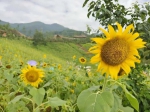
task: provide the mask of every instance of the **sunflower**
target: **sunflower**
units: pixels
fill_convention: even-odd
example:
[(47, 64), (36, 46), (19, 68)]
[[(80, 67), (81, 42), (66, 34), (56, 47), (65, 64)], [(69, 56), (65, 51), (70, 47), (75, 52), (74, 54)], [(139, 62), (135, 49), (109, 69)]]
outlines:
[(22, 70), (22, 74), (20, 76), (22, 80), (23, 80), (26, 85), (29, 84), (30, 84), (35, 87), (38, 87), (38, 84), (44, 81), (40, 78), (44, 77), (44, 72), (41, 70), (36, 68), (36, 66), (32, 66), (28, 65), (28, 67), (23, 69)]
[(47, 57), (45, 53), (43, 56), (43, 58), (46, 58)]
[(74, 61), (76, 59), (76, 55), (75, 54), (72, 58)]
[(140, 63), (139, 57), (140, 59), (140, 57), (137, 49), (142, 48), (143, 48), (145, 43), (141, 38), (137, 38), (139, 37), (139, 33), (132, 33), (134, 32), (134, 28), (132, 24), (128, 26), (127, 26), (125, 30), (124, 31), (122, 27), (118, 22), (117, 25), (118, 29), (116, 32), (114, 29), (111, 25), (108, 25), (108, 32), (105, 30), (101, 28), (99, 29), (105, 34), (106, 38), (102, 39), (103, 38), (92, 38), (93, 41), (96, 42), (96, 45), (90, 48), (89, 51), (90, 52), (96, 55), (91, 58), (91, 63), (98, 63), (99, 61), (98, 68), (98, 72), (99, 70), (102, 74), (106, 73), (106, 75), (110, 75), (113, 79), (118, 79), (118, 77), (124, 73), (128, 75), (131, 70), (130, 67), (134, 67), (135, 69), (135, 62)]
[(86, 63), (86, 59), (84, 57), (80, 57), (79, 60), (81, 64), (85, 64)]
[(43, 68), (44, 67), (47, 67), (48, 64), (44, 62), (45, 63), (42, 63)]

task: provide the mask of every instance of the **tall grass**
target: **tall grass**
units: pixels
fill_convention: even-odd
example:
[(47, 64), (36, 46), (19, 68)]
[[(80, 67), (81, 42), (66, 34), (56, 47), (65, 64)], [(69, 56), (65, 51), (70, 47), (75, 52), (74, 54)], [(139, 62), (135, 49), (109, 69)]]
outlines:
[[(86, 56), (88, 53), (85, 49), (83, 49), (77, 45), (73, 43), (55, 42), (50, 42), (45, 46), (46, 45), (42, 45), (34, 46), (30, 40), (22, 39), (17, 40), (17, 39), (12, 40), (5, 38), (0, 38), (0, 55), (2, 56), (3, 60), (5, 63), (9, 63), (13, 60), (17, 60), (21, 62), (21, 61), (25, 62), (29, 60), (37, 60), (41, 61), (45, 60), (50, 62), (51, 63), (60, 63), (62, 64), (66, 62), (67, 61), (71, 61), (73, 55), (76, 55), (76, 57)], [(43, 58), (43, 55), (46, 55), (46, 59)]]

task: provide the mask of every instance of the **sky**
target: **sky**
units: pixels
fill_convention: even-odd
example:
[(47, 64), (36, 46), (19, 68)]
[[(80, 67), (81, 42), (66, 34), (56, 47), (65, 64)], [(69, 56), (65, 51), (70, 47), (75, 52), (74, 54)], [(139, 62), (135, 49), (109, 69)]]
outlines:
[[(51, 24), (56, 23), (64, 26), (65, 27), (76, 30), (85, 31), (86, 31), (87, 27), (85, 26), (89, 25), (92, 29), (98, 29), (99, 27), (100, 26), (98, 21), (95, 21), (95, 19), (91, 17), (89, 18), (87, 18), (88, 9), (87, 5), (86, 7), (82, 7), (83, 4), (85, 0), (0, 0), (0, 20), (11, 23), (27, 23), (35, 21), (40, 21), (46, 24)], [(142, 3), (150, 0), (119, 0), (119, 2), (127, 7), (131, 6), (131, 3), (137, 1), (140, 3)]]

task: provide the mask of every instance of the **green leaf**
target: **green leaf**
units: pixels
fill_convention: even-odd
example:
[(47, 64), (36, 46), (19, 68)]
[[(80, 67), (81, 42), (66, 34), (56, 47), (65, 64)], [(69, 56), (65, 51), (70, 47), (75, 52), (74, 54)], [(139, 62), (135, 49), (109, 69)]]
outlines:
[(120, 109), (121, 110), (123, 110), (123, 112), (135, 112), (133, 111), (135, 110), (130, 107), (125, 107), (121, 106)]
[(57, 97), (51, 98), (52, 97), (47, 98), (49, 99), (49, 102), (50, 106), (55, 107), (61, 106), (67, 103), (65, 102), (67, 101), (62, 100)]
[(15, 103), (19, 101), (24, 95), (18, 95), (20, 96), (17, 96), (12, 100), (7, 104), (14, 103)]
[(32, 88), (30, 91), (31, 96), (32, 94), (33, 100), (37, 105), (40, 105), (42, 102), (44, 98), (45, 92), (44, 88), (36, 89), (37, 88)]
[(89, 19), (89, 15), (90, 16), (92, 11), (90, 11), (91, 12), (88, 12), (87, 16)]
[(139, 104), (137, 99), (127, 90), (125, 85), (120, 86), (122, 87), (124, 91), (127, 98), (132, 106), (133, 107), (139, 112)]
[(42, 87), (46, 87), (50, 85), (51, 83), (52, 85), (52, 82), (48, 82)]
[(89, 0), (85, 0), (85, 2), (84, 2), (82, 7), (84, 7), (87, 3)]
[(121, 100), (118, 95), (114, 93), (114, 105), (111, 110), (110, 112), (118, 112), (119, 106), (120, 106), (122, 101)]
[(112, 92), (108, 92), (108, 91), (98, 94), (100, 93), (94, 93), (90, 90), (88, 89), (83, 91), (82, 91), (78, 97), (77, 101), (77, 105), (78, 105), (80, 111), (83, 112), (110, 112), (112, 107), (114, 104), (114, 98)]

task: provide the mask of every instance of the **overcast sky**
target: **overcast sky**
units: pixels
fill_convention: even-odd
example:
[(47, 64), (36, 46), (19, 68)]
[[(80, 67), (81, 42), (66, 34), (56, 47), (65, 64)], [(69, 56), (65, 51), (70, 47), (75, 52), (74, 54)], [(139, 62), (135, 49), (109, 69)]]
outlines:
[[(86, 30), (86, 25), (88, 25), (92, 27), (94, 29), (98, 29), (99, 25), (98, 21), (94, 21), (96, 20), (92, 17), (88, 18), (87, 17), (88, 8), (86, 7), (82, 8), (82, 6), (85, 0), (0, 0), (0, 20), (2, 20), (11, 23), (27, 23), (35, 21), (40, 21), (46, 24), (58, 23), (59, 24), (72, 29), (84, 31)], [(150, 1), (150, 0), (119, 0), (120, 3), (128, 7), (129, 6), (130, 6), (132, 2), (139, 1), (137, 2), (142, 3), (146, 1)]]

